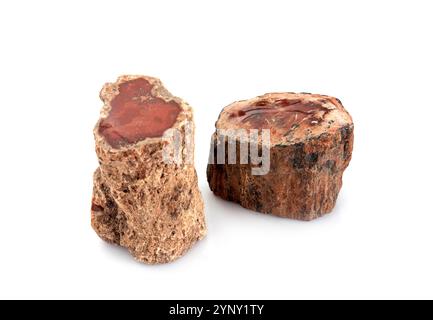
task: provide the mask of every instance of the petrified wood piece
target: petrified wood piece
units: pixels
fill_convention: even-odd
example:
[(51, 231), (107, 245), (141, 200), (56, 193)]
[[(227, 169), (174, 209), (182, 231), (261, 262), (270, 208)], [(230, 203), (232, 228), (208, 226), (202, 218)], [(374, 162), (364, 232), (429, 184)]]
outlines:
[(164, 134), (168, 129), (176, 130), (186, 137), (187, 128), (193, 129), (193, 115), (191, 107), (185, 102), (169, 93), (158, 79), (142, 76), (122, 76), (114, 83), (108, 83), (103, 87), (100, 96), (104, 104), (100, 118), (94, 130), (96, 149), (100, 165), (94, 175), (94, 189), (91, 210), (91, 223), (97, 234), (104, 240), (127, 248), (136, 259), (149, 264), (169, 262), (181, 256), (196, 242), (204, 237), (206, 232), (202, 198), (197, 185), (197, 178), (193, 162), (193, 139), (182, 139), (180, 146), (180, 162), (168, 162), (164, 156), (164, 150), (171, 141)]
[[(334, 208), (342, 183), (342, 176), (351, 159), (354, 126), (351, 117), (338, 99), (324, 95), (285, 93), (271, 93), (253, 99), (236, 102), (223, 109), (216, 124), (217, 132), (212, 136), (211, 160), (207, 170), (208, 181), (212, 191), (221, 198), (238, 203), (246, 208), (265, 213), (301, 220), (312, 220), (330, 212)], [(264, 145), (262, 140), (250, 141), (250, 146), (256, 143), (258, 149), (269, 152), (270, 158), (269, 173), (255, 176), (252, 169), (258, 165), (250, 162), (242, 165), (238, 154), (234, 164), (228, 163), (226, 155), (224, 164), (216, 160), (217, 149), (222, 143), (226, 144), (225, 152), (228, 152), (228, 140), (233, 133), (227, 134), (240, 129), (250, 131), (254, 129), (268, 129), (270, 133), (270, 145)], [(241, 138), (236, 138), (237, 151), (239, 154)]]

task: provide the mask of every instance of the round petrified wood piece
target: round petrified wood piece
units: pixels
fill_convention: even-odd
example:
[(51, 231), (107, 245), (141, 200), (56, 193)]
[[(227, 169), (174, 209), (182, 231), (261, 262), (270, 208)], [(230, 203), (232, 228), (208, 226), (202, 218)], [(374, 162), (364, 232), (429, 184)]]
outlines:
[(176, 129), (184, 135), (187, 127), (192, 128), (193, 115), (191, 107), (185, 102), (169, 93), (158, 79), (142, 76), (122, 76), (114, 83), (108, 83), (103, 87), (100, 96), (104, 104), (101, 113), (101, 117), (94, 130), (96, 149), (100, 165), (94, 175), (94, 189), (91, 210), (92, 226), (98, 235), (104, 240), (127, 248), (137, 260), (151, 264), (169, 262), (181, 256), (196, 242), (204, 237), (206, 232), (202, 198), (197, 186), (197, 177), (190, 154), (186, 154), (186, 150), (191, 150), (193, 146), (185, 146), (187, 139), (181, 139), (181, 162), (167, 162), (163, 151), (169, 142), (164, 134), (169, 129)]
[[(226, 143), (225, 152), (227, 152), (228, 137), (223, 136), (231, 130), (243, 129), (247, 131), (268, 129), (270, 133), (270, 144), (265, 146), (259, 138), (257, 142), (259, 148), (268, 148), (270, 159), (270, 166), (267, 174), (259, 175), (252, 174), (252, 170), (256, 165), (249, 162), (245, 164), (240, 163), (238, 154), (236, 164), (210, 162), (207, 171), (208, 181), (211, 189), (215, 194), (227, 200), (239, 203), (243, 207), (257, 211), (300, 220), (313, 220), (333, 210), (342, 184), (342, 176), (351, 159), (353, 143), (353, 121), (338, 99), (324, 95), (287, 93), (270, 93), (253, 99), (236, 102), (223, 109), (216, 124), (217, 131), (213, 136), (211, 151), (212, 156), (218, 152), (217, 148), (222, 143)], [(241, 151), (238, 138), (237, 152)]]

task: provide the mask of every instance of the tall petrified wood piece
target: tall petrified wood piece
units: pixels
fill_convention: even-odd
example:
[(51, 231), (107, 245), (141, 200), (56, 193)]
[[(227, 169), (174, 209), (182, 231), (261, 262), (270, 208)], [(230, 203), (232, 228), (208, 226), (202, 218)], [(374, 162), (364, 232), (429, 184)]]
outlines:
[[(207, 170), (208, 181), (211, 189), (214, 193), (224, 199), (239, 203), (243, 207), (257, 211), (300, 220), (313, 220), (333, 210), (342, 184), (342, 176), (351, 159), (354, 126), (351, 117), (338, 99), (324, 95), (285, 93), (271, 93), (253, 99), (236, 102), (223, 109), (216, 124), (216, 129), (270, 129), (270, 166), (269, 173), (262, 175), (253, 175), (251, 170), (255, 165), (251, 164), (210, 163)], [(227, 138), (216, 133), (212, 137), (213, 141), (211, 154), (217, 154), (218, 143), (227, 143)]]
[(196, 242), (204, 237), (206, 232), (202, 198), (198, 189), (196, 172), (191, 159), (192, 146), (186, 146), (188, 139), (182, 139), (180, 146), (181, 162), (167, 162), (164, 157), (164, 149), (170, 141), (163, 134), (169, 129), (176, 129), (184, 135), (187, 126), (191, 126), (193, 119), (192, 109), (187, 103), (169, 93), (158, 79), (142, 76), (122, 76), (114, 83), (107, 83), (99, 93), (104, 105), (94, 131), (96, 150), (100, 165), (94, 175), (94, 187), (91, 211), (91, 223), (97, 234), (105, 241), (125, 247), (138, 260), (149, 264), (169, 262), (181, 256)]

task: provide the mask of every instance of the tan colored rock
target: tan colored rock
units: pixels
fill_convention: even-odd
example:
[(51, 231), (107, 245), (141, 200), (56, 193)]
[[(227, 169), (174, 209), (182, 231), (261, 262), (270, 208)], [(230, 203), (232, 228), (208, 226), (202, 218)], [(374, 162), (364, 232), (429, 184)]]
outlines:
[[(270, 156), (269, 172), (264, 175), (252, 175), (252, 168), (257, 166), (251, 163), (241, 164), (237, 155), (236, 164), (229, 164), (226, 158), (224, 163), (218, 163), (213, 157), (217, 152), (218, 145), (224, 143), (227, 152), (229, 135), (224, 133), (214, 134), (211, 152), (213, 162), (208, 165), (207, 174), (210, 187), (214, 193), (224, 199), (238, 203), (244, 207), (256, 211), (299, 220), (312, 220), (332, 211), (335, 205), (342, 183), (342, 176), (351, 159), (354, 126), (351, 118), (338, 99), (322, 95), (286, 93), (271, 93), (253, 99), (236, 102), (223, 109), (216, 124), (217, 129), (233, 130), (242, 129), (270, 129), (270, 144), (265, 146), (259, 138), (257, 143), (259, 149), (268, 148)], [(236, 148), (238, 155), (240, 150), (240, 139), (236, 138)]]
[(91, 223), (97, 234), (105, 241), (125, 247), (139, 261), (150, 264), (170, 262), (182, 256), (199, 240), (205, 236), (206, 230), (203, 203), (197, 184), (197, 177), (193, 162), (193, 145), (187, 146), (184, 138), (181, 142), (180, 162), (166, 162), (164, 156), (164, 148), (171, 142), (163, 134), (168, 129), (176, 129), (185, 136), (188, 126), (192, 126), (193, 114), (191, 107), (185, 102), (169, 93), (158, 79), (142, 76), (122, 76), (114, 83), (109, 83), (104, 86), (100, 95), (104, 105), (94, 131), (96, 150), (100, 165), (94, 175), (94, 188), (91, 212)]

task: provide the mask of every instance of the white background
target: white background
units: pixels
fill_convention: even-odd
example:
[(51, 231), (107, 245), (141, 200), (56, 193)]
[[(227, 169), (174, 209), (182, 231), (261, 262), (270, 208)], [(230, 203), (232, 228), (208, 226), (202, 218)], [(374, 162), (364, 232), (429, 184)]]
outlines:
[[(0, 210), (0, 298), (159, 298), (163, 299), (216, 298), (433, 298), (433, 278), (432, 141), (432, 124), (433, 26), (431, 1), (186, 1), (159, 1), (1, 1), (0, 10), (1, 205)], [(103, 243), (90, 228), (90, 207), (93, 172), (97, 166), (92, 130), (102, 105), (98, 96), (100, 87), (121, 74), (145, 74), (161, 78), (171, 92), (185, 99), (195, 108), (196, 130), (196, 165), (206, 208), (209, 235), (181, 259), (169, 265), (148, 266), (135, 262), (126, 251)], [(330, 215), (310, 223), (293, 221), (255, 213), (214, 197), (208, 188), (205, 172), (210, 136), (220, 109), (235, 100), (249, 98), (271, 91), (304, 91), (338, 96), (354, 118), (356, 139), (352, 162), (344, 175), (344, 185), (334, 212)]]

